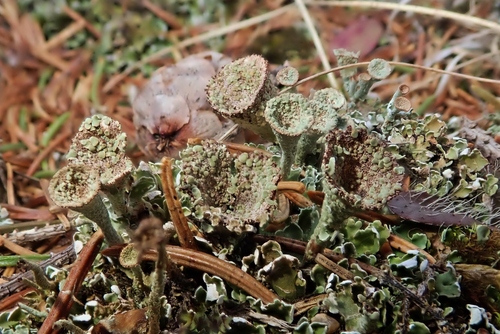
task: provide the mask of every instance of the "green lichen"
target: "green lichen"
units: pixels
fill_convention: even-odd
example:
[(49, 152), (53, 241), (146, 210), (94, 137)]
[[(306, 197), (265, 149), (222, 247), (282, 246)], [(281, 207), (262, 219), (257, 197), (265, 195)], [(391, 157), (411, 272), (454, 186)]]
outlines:
[(322, 164), (331, 166), (334, 157), (334, 172), (326, 172), (326, 180), (337, 192), (338, 196), (352, 207), (367, 210), (380, 210), (388, 200), (397, 194), (401, 187), (404, 174), (397, 168), (399, 165), (395, 156), (386, 149), (387, 142), (375, 134), (368, 134), (366, 129), (360, 128), (355, 133), (350, 125), (346, 130), (334, 129), (327, 137), (326, 151)]
[(282, 150), (282, 154), (280, 162), (281, 174), (283, 178), (287, 178), (296, 153), (298, 144), (301, 137), (310, 127), (313, 121), (313, 118), (309, 109), (307, 100), (303, 95), (296, 93), (286, 93), (268, 100), (264, 114), (266, 120), (270, 125)]
[(308, 153), (313, 153), (316, 147), (316, 143), (320, 137), (325, 135), (338, 124), (338, 111), (344, 106), (346, 102), (345, 98), (340, 91), (332, 88), (327, 88), (315, 92), (308, 104), (308, 108), (313, 118), (311, 125), (301, 137), (299, 142), (295, 159), (295, 164), (301, 164)]
[(48, 191), (52, 199), (56, 205), (79, 212), (97, 224), (102, 229), (107, 241), (110, 245), (122, 243), (122, 239), (112, 225), (108, 211), (101, 198), (98, 193), (100, 189), (99, 171), (88, 166), (84, 165), (68, 165), (57, 172), (50, 182)]
[(264, 118), (264, 110), (267, 101), (277, 94), (277, 89), (272, 83), (269, 76), (268, 63), (265, 59), (257, 55), (251, 55), (237, 60), (225, 66), (211, 79), (207, 87), (207, 97), (209, 102), (216, 112), (242, 126), (251, 130), (265, 138), (271, 140), (275, 139), (273, 133)]
[(127, 187), (130, 180), (130, 175), (134, 168), (132, 161), (126, 156), (125, 151), (127, 143), (126, 138), (126, 134), (122, 132), (120, 123), (106, 116), (100, 115), (94, 115), (84, 120), (73, 140), (69, 151), (67, 157), (70, 164), (86, 164), (91, 166), (99, 172), (99, 179), (102, 186), (101, 189), (106, 195), (111, 203), (112, 208), (118, 216), (126, 216), (128, 212), (126, 203), (123, 199), (127, 190)]
[(299, 78), (299, 74), (298, 70), (292, 67), (288, 66), (284, 67), (285, 68), (280, 69), (276, 75), (276, 79), (279, 84), (286, 86), (292, 86), (296, 84)]
[(186, 203), (192, 207), (191, 212), (200, 212), (209, 221), (211, 226), (223, 226), (230, 231), (238, 233), (255, 231), (255, 225), (262, 226), (268, 222), (273, 211), (277, 205), (274, 199), (277, 183), (280, 179), (278, 169), (273, 160), (256, 151), (252, 153), (244, 153), (240, 155), (232, 155), (227, 149), (225, 145), (206, 139), (201, 145), (190, 146), (182, 152), (180, 161), (181, 175), (178, 190)]

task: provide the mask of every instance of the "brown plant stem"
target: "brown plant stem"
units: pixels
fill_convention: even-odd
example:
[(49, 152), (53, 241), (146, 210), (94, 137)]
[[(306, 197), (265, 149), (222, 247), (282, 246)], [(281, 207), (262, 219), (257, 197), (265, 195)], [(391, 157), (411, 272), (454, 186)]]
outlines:
[(192, 232), (189, 227), (187, 219), (183, 213), (181, 204), (176, 194), (172, 172), (172, 159), (165, 157), (162, 159), (161, 176), (161, 181), (166, 202), (171, 218), (176, 230), (179, 241), (182, 247), (193, 249), (196, 249), (195, 239)]
[(289, 201), (301, 208), (305, 208), (310, 207), (314, 205), (314, 203), (306, 197), (301, 194), (295, 192), (289, 191), (291, 192), (285, 192), (283, 193)]
[(293, 191), (297, 193), (301, 194), (305, 192), (305, 186), (302, 182), (294, 181), (280, 181), (277, 186), (277, 190), (280, 191)]
[(20, 302), (24, 302), (24, 296), (29, 293), (36, 290), (32, 287), (28, 287), (5, 298), (1, 300), (0, 301), (0, 311), (3, 311), (14, 307)]
[[(224, 280), (248, 293), (255, 298), (260, 299), (266, 304), (270, 303), (279, 298), (272, 292), (250, 275), (244, 272), (239, 268), (225, 261), (219, 259), (211, 255), (198, 251), (170, 245), (166, 247), (170, 259), (178, 265), (193, 268), (213, 275), (217, 275)], [(118, 257), (124, 245), (110, 247), (102, 252), (102, 255)], [(157, 252), (153, 250), (147, 250), (142, 255), (142, 260), (153, 261), (157, 261)]]
[(49, 314), (43, 323), (38, 333), (41, 334), (46, 334), (56, 333), (58, 332), (52, 328), (55, 322), (60, 319), (66, 318), (73, 303), (73, 296), (80, 288), (87, 273), (90, 269), (94, 260), (98, 253), (104, 239), (105, 238), (100, 228), (85, 245), (74, 264), (62, 289), (59, 293), (55, 302)]

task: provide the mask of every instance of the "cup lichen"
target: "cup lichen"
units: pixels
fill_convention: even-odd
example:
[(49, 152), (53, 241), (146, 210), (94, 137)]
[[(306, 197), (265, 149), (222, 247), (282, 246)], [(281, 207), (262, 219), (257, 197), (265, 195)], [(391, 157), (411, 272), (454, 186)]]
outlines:
[(345, 105), (346, 101), (344, 96), (339, 90), (332, 88), (326, 88), (314, 92), (313, 96), (309, 101), (308, 106), (313, 118), (311, 125), (301, 137), (298, 146), (295, 161), (296, 164), (301, 164), (308, 153), (313, 153), (316, 147), (316, 143), (320, 137), (325, 135), (338, 124), (338, 111)]
[(183, 205), (191, 208), (190, 217), (200, 220), (209, 219), (212, 226), (224, 226), (227, 230), (240, 234), (244, 232), (255, 231), (255, 225), (262, 226), (268, 222), (277, 206), (275, 198), (277, 189), (277, 184), (280, 179), (279, 169), (271, 158), (256, 151), (249, 153), (231, 154), (225, 145), (211, 140), (204, 140), (199, 144), (190, 146), (182, 152), (179, 164), (181, 170), (180, 181), (178, 189)]
[(241, 126), (254, 132), (260, 135), (265, 139), (270, 140), (274, 140), (274, 136), (272, 130), (266, 122), (263, 115), (266, 102), (272, 97), (277, 95), (277, 89), (273, 84), (269, 75), (268, 62), (262, 57), (258, 55), (251, 55), (239, 59), (223, 67), (210, 81), (206, 89), (208, 100), (212, 107), (222, 116), (230, 119)]
[(278, 83), (284, 86), (292, 86), (296, 84), (298, 82), (299, 78), (299, 74), (298, 70), (293, 67), (289, 66), (285, 66), (284, 68), (280, 69), (276, 75), (276, 79)]
[(101, 187), (99, 171), (91, 165), (73, 164), (62, 168), (54, 175), (50, 182), (48, 189), (50, 196), (56, 205), (76, 211), (82, 214), (89, 219), (95, 222), (102, 230), (108, 243), (112, 245), (124, 242), (117, 232), (112, 226), (108, 211), (99, 194), (100, 187)]
[(308, 101), (303, 95), (296, 93), (286, 93), (268, 100), (265, 111), (265, 118), (271, 126), (281, 148), (282, 154), (280, 162), (281, 174), (283, 178), (287, 178), (296, 153), (298, 143), (302, 135), (311, 126), (313, 119), (308, 106)]
[(69, 164), (87, 164), (96, 168), (99, 173), (99, 181), (101, 184), (101, 190), (108, 198), (113, 208), (118, 216), (123, 216), (128, 213), (126, 202), (124, 201), (125, 195), (128, 185), (131, 180), (131, 174), (134, 168), (132, 161), (125, 155), (125, 149), (127, 144), (126, 135), (121, 129), (120, 123), (104, 115), (94, 115), (84, 120), (73, 140), (69, 151), (67, 157)]

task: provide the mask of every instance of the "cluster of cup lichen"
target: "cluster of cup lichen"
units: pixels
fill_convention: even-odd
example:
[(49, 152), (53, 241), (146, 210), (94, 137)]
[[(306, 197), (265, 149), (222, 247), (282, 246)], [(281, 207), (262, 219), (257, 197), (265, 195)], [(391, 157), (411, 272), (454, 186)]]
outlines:
[(277, 184), (280, 179), (279, 170), (272, 159), (257, 150), (253, 152), (237, 154), (231, 154), (225, 145), (211, 140), (204, 140), (201, 144), (190, 146), (182, 152), (178, 165), (180, 173), (179, 190), (184, 208), (188, 216), (201, 222), (209, 222), (205, 232), (211, 232), (215, 226), (221, 225), (230, 231), (238, 233), (256, 231), (256, 224), (262, 226), (269, 221), (271, 214), (276, 208), (277, 204), (275, 199)]
[[(433, 114), (419, 120), (409, 107), (405, 89), (399, 89), (388, 104), (367, 101), (367, 95), (374, 82), (386, 78), (392, 70), (386, 61), (378, 59), (371, 62), (367, 72), (358, 74), (352, 69), (341, 71), (344, 93), (332, 88), (311, 92), (309, 98), (295, 92), (279, 93), (264, 58), (255, 55), (238, 60), (222, 69), (207, 87), (208, 99), (217, 112), (279, 144), (278, 158), (269, 153), (278, 151), (272, 147), (266, 152), (251, 146), (247, 151), (235, 153), (222, 143), (211, 140), (197, 141), (182, 152), (174, 167), (176, 185), (184, 213), (203, 233), (208, 248), (219, 257), (241, 256), (243, 269), (269, 285), (282, 299), (265, 306), (236, 289), (229, 295), (221, 278), (205, 274), (202, 278), (207, 288), (199, 287), (193, 297), (200, 302), (198, 310), (187, 309), (183, 318), (194, 327), (215, 324), (226, 330), (237, 321), (223, 313), (223, 301), (249, 302), (253, 310), (273, 316), (291, 324), (293, 320), (293, 307), (286, 302), (305, 297), (312, 283), (315, 293), (325, 293), (320, 307), (313, 307), (294, 329), (296, 333), (322, 332), (327, 325), (315, 325), (313, 319), (323, 313), (340, 314), (347, 330), (366, 332), (387, 329), (397, 331), (400, 327), (404, 304), (399, 295), (387, 288), (376, 288), (369, 283), (379, 279), (346, 259), (355, 257), (371, 265), (378, 264), (376, 255), (389, 236), (389, 228), (377, 220), (369, 223), (352, 216), (366, 210), (388, 212), (387, 203), (401, 195), (405, 178), (412, 180), (406, 190), (434, 199), (423, 201), (428, 209), (453, 214), (466, 214), (480, 222), (496, 224), (495, 205), (498, 200), (498, 178), (496, 165), (462, 138), (449, 137), (446, 124)], [(95, 116), (84, 121), (68, 153), (69, 167), (58, 173), (52, 182), (51, 194), (59, 205), (78, 210), (107, 230), (106, 237), (109, 244), (121, 243), (122, 237), (112, 227), (109, 214), (100, 197), (107, 198), (115, 214), (125, 220), (145, 214), (167, 218), (156, 164), (142, 164), (135, 171), (125, 153), (125, 138), (117, 123), (104, 116)], [(308, 190), (323, 190), (324, 198), (321, 208), (315, 206), (294, 210), (285, 229), (277, 231), (276, 235), (308, 241), (304, 262), (284, 252), (277, 241), (267, 241), (250, 255), (233, 254), (240, 239), (226, 237), (254, 232), (268, 224), (277, 208), (278, 181), (286, 179), (303, 181)], [(432, 273), (428, 263), (420, 254), (411, 252), (403, 256), (392, 254), (387, 262), (393, 274), (400, 276), (407, 289), (424, 289), (430, 304), (437, 303), (439, 297), (456, 298), (460, 293), (459, 277), (450, 263), (445, 273)], [(324, 246), (346, 257), (339, 265), (350, 271), (355, 278), (342, 280), (335, 274), (327, 275), (326, 269), (318, 265), (309, 271), (302, 267)], [(357, 55), (344, 50), (335, 50), (340, 65), (357, 63)], [(292, 86), (297, 79), (296, 72), (288, 67), (278, 82)], [(409, 323), (423, 333), (428, 329), (422, 322), (426, 317), (420, 316)], [(428, 241), (425, 236), (413, 234), (414, 242), (424, 249)], [(82, 189), (74, 189), (71, 178), (83, 176), (91, 185), (77, 182)], [(114, 303), (122, 297), (115, 289), (103, 299)], [(139, 301), (145, 293), (126, 296), (136, 301), (137, 308), (146, 306)], [(246, 328), (264, 332), (263, 326), (246, 321)], [(93, 314), (95, 306), (90, 300), (85, 306), (86, 313)], [(164, 300), (165, 316), (170, 317), (171, 307)], [(444, 318), (452, 310), (436, 307)], [(89, 198), (81, 198), (76, 190), (83, 191)], [(211, 319), (207, 314), (216, 314), (218, 319)]]

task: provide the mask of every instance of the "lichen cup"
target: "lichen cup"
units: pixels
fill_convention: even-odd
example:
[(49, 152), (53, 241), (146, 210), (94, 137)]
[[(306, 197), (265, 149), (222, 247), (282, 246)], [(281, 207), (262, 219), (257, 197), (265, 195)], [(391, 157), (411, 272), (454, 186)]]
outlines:
[(285, 93), (269, 100), (266, 106), (265, 113), (265, 118), (272, 128), (274, 133), (281, 148), (282, 154), (280, 163), (282, 179), (286, 179), (290, 171), (297, 149), (298, 143), (301, 137), (310, 127), (313, 121), (313, 118), (309, 110), (308, 101), (303, 95), (296, 93)]
[(264, 109), (268, 100), (277, 95), (278, 91), (272, 82), (269, 76), (268, 62), (262, 57), (258, 55), (251, 55), (246, 57), (239, 59), (223, 67), (210, 81), (206, 89), (208, 100), (217, 113), (224, 117), (229, 119), (245, 128), (250, 130), (267, 140), (271, 141), (275, 140), (273, 132), (264, 117)]

